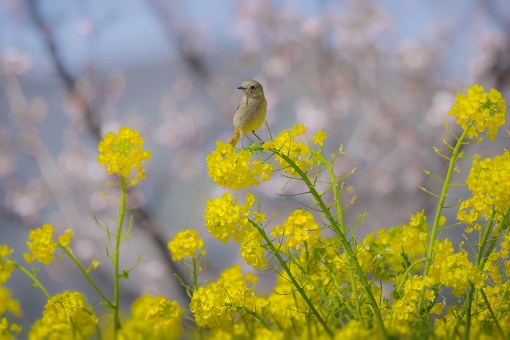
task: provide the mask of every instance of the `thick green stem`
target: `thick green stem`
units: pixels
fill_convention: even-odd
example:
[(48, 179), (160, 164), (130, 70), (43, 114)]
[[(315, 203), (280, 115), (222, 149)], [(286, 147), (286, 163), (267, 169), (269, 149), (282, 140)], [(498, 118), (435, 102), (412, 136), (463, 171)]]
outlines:
[(466, 312), (466, 320), (464, 332), (464, 340), (469, 340), (470, 338), (470, 334), (471, 318), (472, 314), (471, 311), (472, 301), (472, 297), (474, 294), (474, 289), (475, 291), (474, 284), (470, 282), (470, 288), (469, 295), (467, 303)]
[(388, 337), (377, 302), (371, 290), (370, 285), (361, 267), (358, 262), (349, 242), (346, 237), (345, 233), (341, 231), (337, 221), (335, 219), (317, 191), (307, 176), (296, 164), (290, 157), (273, 148), (271, 151), (286, 161), (290, 165), (306, 184), (315, 200), (330, 223), (333, 229), (340, 239), (348, 257), (352, 259), (359, 280), (361, 284), (365, 289), (367, 295), (372, 306), (373, 312), (379, 328), (380, 334), (383, 339), (387, 339)]
[(119, 254), (121, 239), (124, 218), (125, 214), (127, 197), (126, 191), (126, 187), (125, 178), (121, 176), (121, 193), (119, 214), (118, 221), (118, 226), (116, 236), (114, 259), (114, 339), (118, 339), (118, 333), (121, 327), (120, 319), (119, 314), (120, 310), (119, 303), (120, 296), (119, 285), (120, 278), (119, 271)]

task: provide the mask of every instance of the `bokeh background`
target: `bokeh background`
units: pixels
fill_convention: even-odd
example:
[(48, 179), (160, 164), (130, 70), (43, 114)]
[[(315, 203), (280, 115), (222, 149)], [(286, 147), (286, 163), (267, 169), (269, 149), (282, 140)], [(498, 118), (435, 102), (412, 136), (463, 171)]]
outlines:
[[(14, 257), (21, 262), (29, 230), (50, 222), (60, 234), (69, 227), (74, 231), (73, 250), (86, 267), (96, 256), (102, 264), (92, 276), (111, 297), (112, 267), (104, 252), (107, 242), (104, 232), (96, 225), (91, 212), (104, 224), (114, 225), (115, 203), (104, 195), (116, 195), (116, 189), (100, 182), (112, 180), (97, 163), (97, 143), (108, 132), (126, 126), (139, 131), (154, 156), (146, 165), (148, 178), (130, 190), (130, 205), (139, 207), (133, 210), (133, 238), (124, 242), (121, 257), (124, 269), (138, 265), (122, 283), (123, 308), (127, 311), (132, 300), (144, 293), (161, 294), (178, 301), (186, 308), (187, 299), (173, 274), (183, 271), (171, 262), (166, 244), (177, 231), (189, 228), (199, 230), (206, 243), (210, 265), (203, 278), (216, 276), (224, 267), (243, 262), (236, 245), (226, 245), (208, 236), (202, 218), (206, 201), (225, 192), (208, 179), (205, 158), (219, 140), (227, 141), (232, 131), (232, 118), (242, 94), (236, 89), (244, 79), (254, 78), (263, 84), (269, 105), (267, 121), (273, 135), (297, 123), (305, 123), (311, 136), (320, 128), (327, 132), (326, 152), (336, 152), (342, 143), (346, 154), (334, 164), (339, 175), (358, 169), (347, 183), (356, 189), (344, 199), (358, 198), (346, 211), (347, 223), (353, 223), (359, 214), (367, 213), (357, 238), (378, 229), (407, 223), (410, 214), (423, 210), (430, 216), (438, 202), (419, 187), (437, 191), (440, 186), (420, 170), (425, 169), (442, 178), (448, 163), (433, 152), (432, 145), (446, 151), (442, 138), (452, 141), (441, 121), (455, 122), (446, 116), (457, 94), (474, 83), (497, 88), (509, 100), (510, 54), (510, 6), (507, 0), (364, 1), (218, 0), (214, 1), (114, 0), (102, 1), (38, 0), (0, 0), (0, 241), (15, 249)], [(273, 224), (281, 223), (306, 197), (282, 198), (276, 194), (297, 192), (301, 187), (276, 176), (269, 182), (248, 190), (261, 198), (261, 211), (278, 212)], [(69, 289), (86, 292), (90, 304), (99, 300), (70, 261), (63, 257), (37, 274), (51, 295)], [(25, 329), (40, 316), (46, 299), (21, 272), (15, 272), (6, 285), (22, 303)], [(466, 147), (466, 153), (491, 157), (510, 145), (502, 132), (494, 141)], [(466, 178), (471, 161), (464, 161), (453, 181), (460, 182)], [(261, 292), (271, 291), (272, 273), (262, 273)], [(262, 126), (258, 135), (268, 140), (269, 132)], [(455, 208), (445, 212), (451, 222), (455, 217)], [(246, 190), (233, 193), (244, 201)], [(467, 197), (466, 189), (459, 188), (457, 194)], [(449, 230), (458, 237), (462, 230)]]

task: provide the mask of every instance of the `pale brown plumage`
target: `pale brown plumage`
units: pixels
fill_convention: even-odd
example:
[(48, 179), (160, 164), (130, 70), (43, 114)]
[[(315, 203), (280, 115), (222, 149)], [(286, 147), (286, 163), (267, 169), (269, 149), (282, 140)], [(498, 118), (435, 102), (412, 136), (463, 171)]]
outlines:
[(267, 105), (262, 86), (260, 83), (254, 80), (247, 80), (242, 83), (242, 85), (237, 88), (243, 90), (244, 94), (233, 119), (234, 131), (229, 142), (231, 145), (235, 146), (241, 137), (245, 134), (250, 131), (258, 138), (260, 139), (254, 132), (264, 123), (267, 110)]

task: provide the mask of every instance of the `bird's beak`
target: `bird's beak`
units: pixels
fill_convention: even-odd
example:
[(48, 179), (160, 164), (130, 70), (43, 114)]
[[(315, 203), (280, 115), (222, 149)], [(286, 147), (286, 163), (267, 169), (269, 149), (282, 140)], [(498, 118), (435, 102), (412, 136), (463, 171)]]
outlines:
[(245, 88), (241, 86), (236, 89), (245, 90)]

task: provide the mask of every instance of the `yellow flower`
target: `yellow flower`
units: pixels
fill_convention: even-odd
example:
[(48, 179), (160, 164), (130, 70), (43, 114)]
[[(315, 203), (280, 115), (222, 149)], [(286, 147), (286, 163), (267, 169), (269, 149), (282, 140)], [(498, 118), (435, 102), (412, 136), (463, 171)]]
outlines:
[(151, 338), (160, 339), (167, 339), (178, 338), (180, 331), (180, 321), (184, 313), (178, 302), (168, 300), (161, 296), (155, 297), (145, 294), (133, 302), (131, 309), (131, 317), (123, 323), (120, 337), (123, 339), (147, 339)]
[(321, 233), (316, 222), (315, 222), (312, 214), (308, 212), (300, 210), (295, 210), (281, 226), (277, 225), (271, 233), (271, 236), (276, 236), (285, 242), (284, 243), (281, 250), (298, 249), (305, 243), (313, 246), (321, 236)]
[(224, 193), (221, 198), (214, 198), (209, 200), (206, 204), (204, 219), (208, 230), (211, 234), (214, 237), (227, 244), (229, 238), (232, 238), (234, 241), (239, 242), (243, 239), (247, 232), (251, 232), (253, 228), (247, 217), (251, 207), (255, 201), (255, 197), (251, 194), (246, 194), (246, 204), (242, 205), (243, 206), (238, 205), (238, 199), (233, 200), (231, 194)]
[(236, 265), (226, 269), (220, 274), (220, 278), (215, 282), (211, 283), (205, 287), (201, 287), (194, 291), (190, 304), (190, 311), (194, 314), (197, 325), (201, 327), (224, 327), (230, 323), (234, 318), (238, 310), (247, 307), (253, 310), (257, 310), (255, 306), (248, 305), (253, 303), (254, 294), (251, 288), (248, 288), (247, 284), (243, 277), (240, 265)]
[[(195, 252), (202, 249), (204, 247), (204, 243), (202, 239), (198, 237), (199, 232), (190, 229), (188, 230), (180, 231), (175, 235), (174, 239), (168, 242), (168, 247), (171, 252), (173, 261), (179, 261), (183, 259), (187, 256), (191, 258), (195, 258)], [(200, 250), (199, 255), (204, 255), (206, 254)]]
[(0, 245), (0, 284), (7, 282), (11, 275), (11, 273), (14, 269), (15, 264), (10, 257), (11, 253), (12, 255), (13, 250), (11, 249), (6, 245)]
[(144, 141), (139, 135), (138, 131), (123, 127), (121, 127), (118, 136), (114, 132), (109, 132), (99, 144), (98, 147), (99, 154), (98, 159), (99, 164), (106, 167), (107, 174), (116, 174), (125, 178), (129, 177), (132, 169), (135, 168), (137, 172), (134, 178), (130, 180), (130, 185), (135, 185), (141, 179), (145, 178), (146, 171), (141, 164), (142, 161), (148, 161), (151, 157), (151, 151), (142, 149)]
[(469, 125), (468, 138), (475, 138), (482, 133), (486, 133), (490, 140), (493, 141), (495, 136), (498, 132), (498, 128), (505, 123), (506, 115), (506, 104), (499, 91), (492, 89), (487, 93), (484, 93), (483, 87), (479, 85), (474, 85), (469, 87), (466, 95), (462, 94), (457, 94), (456, 98), (456, 102), (448, 114), (457, 117), (457, 124), (466, 129)]
[(312, 140), (314, 143), (320, 145), (318, 146), (323, 146), (323, 143), (324, 141), (327, 137), (327, 133), (321, 130), (318, 130), (316, 134), (312, 139)]
[(19, 302), (17, 300), (13, 298), (10, 290), (2, 286), (0, 286), (0, 316), (4, 314), (7, 311), (18, 317), (22, 316), (22, 313)]
[[(474, 223), (482, 216), (489, 219), (494, 209), (497, 213), (494, 219), (498, 222), (506, 209), (510, 207), (510, 152), (506, 149), (503, 154), (496, 156), (492, 159), (488, 158), (481, 160), (479, 155), (475, 156), (472, 167), (468, 175), (466, 183), (474, 196), (461, 203), (457, 215), (457, 219), (469, 225)], [(475, 225), (474, 229), (477, 229)]]
[(233, 190), (241, 189), (260, 184), (259, 179), (266, 181), (270, 179), (270, 175), (273, 170), (273, 165), (256, 161), (251, 162), (252, 154), (249, 150), (243, 150), (239, 152), (234, 152), (233, 146), (227, 143), (217, 141), (216, 145), (216, 149), (209, 154), (206, 159), (208, 170), (208, 174), (213, 180), (219, 186)]
[(266, 250), (261, 244), (263, 243), (263, 238), (261, 234), (255, 229), (250, 232), (246, 233), (243, 240), (241, 244), (241, 255), (247, 264), (252, 265), (256, 269), (265, 270), (267, 266), (267, 261), (264, 255)]
[[(39, 228), (30, 231), (28, 237), (32, 242), (27, 242), (27, 246), (31, 252), (33, 258), (42, 263), (46, 265), (51, 263), (53, 259), (53, 255), (56, 249), (56, 242), (52, 238), (54, 230), (50, 224), (43, 224), (41, 228)], [(26, 261), (27, 259), (26, 255), (25, 257)]]
[(58, 294), (49, 299), (43, 312), (42, 319), (38, 320), (33, 324), (29, 334), (29, 339), (44, 339), (48, 338), (55, 339), (88, 339), (94, 332), (99, 319), (90, 311), (86, 309), (84, 297), (80, 292), (65, 291), (64, 293)]
[(9, 324), (9, 320), (5, 317), (1, 317), (0, 320), (0, 339), (5, 340), (13, 340), (18, 338), (12, 333), (18, 334), (17, 335), (22, 331), (22, 327), (18, 325), (13, 323)]
[(63, 235), (59, 236), (58, 241), (58, 242), (61, 246), (66, 247), (70, 245), (71, 238), (72, 238), (74, 234), (72, 230), (71, 229), (67, 229)]
[(442, 227), (443, 226), (444, 226), (447, 220), (445, 216), (441, 216), (438, 221), (438, 226)]
[[(272, 148), (278, 150), (282, 155), (289, 157), (303, 172), (308, 171), (317, 164), (316, 156), (314, 156), (308, 142), (306, 135), (306, 130), (303, 124), (296, 124), (291, 130), (284, 130), (275, 137), (273, 142), (267, 142), (263, 145), (263, 149), (266, 151)], [(282, 169), (292, 175), (296, 172), (284, 158), (280, 156), (276, 156), (275, 159), (281, 165)], [(321, 142), (322, 134), (315, 139)]]
[(476, 288), (482, 288), (484, 284), (484, 275), (480, 274), (477, 266), (475, 266), (469, 261), (467, 252), (462, 250), (458, 253), (453, 253), (454, 250), (450, 240), (446, 239), (442, 242), (438, 242), (433, 246), (434, 256), (434, 261), (430, 268), (429, 275), (433, 278), (435, 283), (440, 283), (445, 286), (452, 287), (454, 295), (459, 296), (465, 292), (469, 286), (469, 282), (472, 282)]

